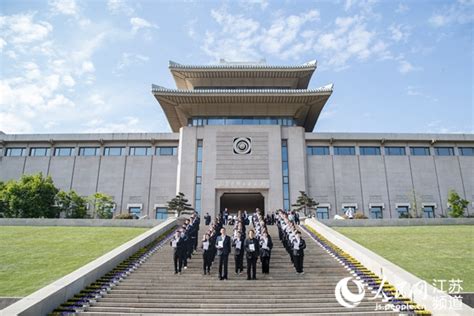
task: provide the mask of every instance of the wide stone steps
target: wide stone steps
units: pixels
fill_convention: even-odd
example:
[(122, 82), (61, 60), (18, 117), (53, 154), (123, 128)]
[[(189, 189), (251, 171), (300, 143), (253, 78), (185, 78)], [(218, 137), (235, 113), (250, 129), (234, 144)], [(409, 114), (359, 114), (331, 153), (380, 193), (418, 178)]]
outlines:
[[(185, 314), (268, 315), (272, 314), (287, 315), (396, 315), (399, 313), (376, 310), (376, 303), (381, 303), (381, 299), (373, 300), (364, 299), (356, 308), (345, 308), (338, 303), (334, 293), (336, 284), (343, 278), (352, 275), (307, 235), (303, 235), (307, 245), (304, 261), (305, 275), (297, 275), (286, 251), (279, 240), (276, 226), (269, 226), (269, 232), (273, 239), (274, 246), (270, 263), (270, 275), (261, 275), (261, 264), (257, 262), (257, 280), (247, 280), (244, 259), (244, 272), (240, 275), (235, 274), (233, 253), (229, 258), (229, 280), (221, 281), (217, 280), (218, 256), (211, 269), (211, 275), (202, 275), (202, 253), (200, 249), (188, 262), (188, 268), (180, 275), (174, 275), (171, 246), (166, 245), (155, 253), (135, 271), (123, 280), (108, 293), (79, 315), (150, 315), (155, 314), (168, 315)], [(350, 282), (348, 287), (355, 293), (357, 288)], [(206, 229), (203, 225), (200, 230), (201, 237)]]

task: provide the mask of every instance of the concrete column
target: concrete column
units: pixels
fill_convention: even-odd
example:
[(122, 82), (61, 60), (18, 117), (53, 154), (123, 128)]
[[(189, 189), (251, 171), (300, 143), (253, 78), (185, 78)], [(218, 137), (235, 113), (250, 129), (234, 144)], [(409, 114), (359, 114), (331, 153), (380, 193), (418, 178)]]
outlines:
[(194, 206), (195, 194), (194, 190), (195, 188), (196, 162), (197, 142), (197, 127), (181, 127), (179, 134), (179, 143), (178, 158), (177, 177), (176, 194), (180, 192), (184, 193), (189, 202)]
[(287, 127), (288, 133), (287, 132), (288, 140), (288, 150), (289, 172), (290, 196), (290, 205), (295, 203), (300, 194), (299, 191), (304, 191), (308, 194), (307, 187), (307, 176), (305, 134), (303, 127)]

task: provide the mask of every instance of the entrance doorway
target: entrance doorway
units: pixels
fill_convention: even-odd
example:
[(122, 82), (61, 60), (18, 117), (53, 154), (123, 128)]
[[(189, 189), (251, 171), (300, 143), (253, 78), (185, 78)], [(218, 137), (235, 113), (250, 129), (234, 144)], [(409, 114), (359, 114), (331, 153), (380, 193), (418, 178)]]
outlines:
[(249, 213), (253, 213), (257, 207), (261, 210), (264, 210), (264, 196), (260, 193), (224, 193), (220, 199), (220, 210), (222, 213), (226, 207), (230, 213), (237, 213), (239, 209), (243, 212), (245, 209)]

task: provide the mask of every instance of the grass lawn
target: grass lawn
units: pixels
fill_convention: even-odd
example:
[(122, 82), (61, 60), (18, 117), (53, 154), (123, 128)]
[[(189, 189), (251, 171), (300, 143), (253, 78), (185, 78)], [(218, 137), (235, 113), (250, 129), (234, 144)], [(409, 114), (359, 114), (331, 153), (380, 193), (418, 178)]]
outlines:
[(146, 228), (98, 227), (48, 227), (0, 226), (0, 296), (25, 296), (65, 275), (146, 231)]
[[(399, 266), (439, 288), (439, 283), (433, 284), (433, 279), (442, 280), (458, 279), (463, 280), (461, 284), (464, 292), (474, 292), (474, 226), (457, 226), (421, 226), (399, 227), (335, 227), (334, 229)], [(443, 290), (447, 290), (449, 284), (446, 280)]]

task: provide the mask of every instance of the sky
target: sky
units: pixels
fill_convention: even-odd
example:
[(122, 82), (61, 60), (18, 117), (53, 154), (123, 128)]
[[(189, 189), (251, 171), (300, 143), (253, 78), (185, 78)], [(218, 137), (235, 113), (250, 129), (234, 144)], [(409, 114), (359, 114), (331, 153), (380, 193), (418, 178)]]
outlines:
[(168, 60), (184, 64), (214, 64), (222, 58), (231, 61), (257, 61), (264, 58), (268, 64), (297, 65), (317, 59), (318, 67), (312, 78), (310, 89), (334, 83), (334, 92), (325, 106), (313, 132), (353, 132), (474, 133), (473, 90), (473, 44), (474, 0), (441, 1), (416, 0), (272, 1), (268, 0), (214, 1), (59, 0), (41, 1), (1, 0), (0, 7), (0, 131), (9, 133), (170, 132), (170, 128), (158, 103), (150, 92), (152, 84), (173, 88), (175, 84), (168, 69)]

